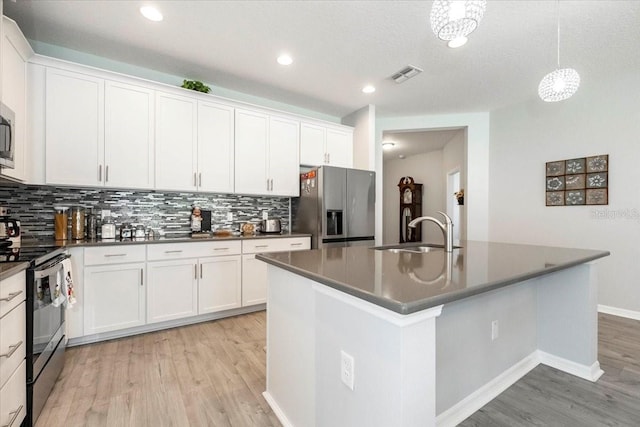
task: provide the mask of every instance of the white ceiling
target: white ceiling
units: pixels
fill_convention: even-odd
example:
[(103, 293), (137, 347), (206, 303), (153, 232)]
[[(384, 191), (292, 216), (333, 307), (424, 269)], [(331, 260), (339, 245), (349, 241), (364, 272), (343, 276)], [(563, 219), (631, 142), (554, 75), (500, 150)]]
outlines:
[(465, 130), (461, 128), (459, 129), (435, 130), (421, 131), (383, 132), (383, 141), (392, 141), (394, 144), (393, 149), (383, 150), (383, 160), (385, 161), (398, 159), (399, 154), (408, 157), (415, 155), (443, 149), (447, 143), (453, 139), (457, 134)]
[[(159, 23), (147, 21), (138, 12), (139, 7), (153, 1), (30, 1), (4, 2), (4, 13), (16, 21), (28, 38), (188, 78), (341, 117), (368, 104), (375, 104), (378, 114), (388, 116), (480, 111), (488, 111), (536, 97), (539, 80), (555, 68), (556, 44), (556, 3), (552, 1), (489, 1), (484, 19), (465, 47), (453, 50), (436, 39), (429, 26), (430, 1), (155, 1), (165, 19)], [(562, 34), (561, 64), (578, 69), (584, 86), (605, 74), (624, 69), (640, 69), (640, 0), (564, 1), (560, 2)], [(388, 78), (409, 63), (425, 70), (422, 74), (400, 85)], [(290, 52), (295, 62), (288, 69), (278, 65), (274, 59), (282, 51)], [(377, 91), (371, 95), (362, 94), (361, 89), (367, 83), (375, 84)]]

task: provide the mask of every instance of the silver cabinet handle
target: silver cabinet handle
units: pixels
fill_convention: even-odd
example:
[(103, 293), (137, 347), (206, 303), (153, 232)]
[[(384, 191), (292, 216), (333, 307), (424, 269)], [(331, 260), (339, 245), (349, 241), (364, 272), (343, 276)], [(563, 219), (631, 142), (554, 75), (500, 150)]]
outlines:
[(21, 289), (20, 291), (9, 293), (7, 297), (1, 298), (0, 297), (0, 301), (10, 301), (19, 295), (23, 293), (23, 292)]
[(223, 247), (221, 248), (214, 248), (214, 251), (217, 251), (228, 250), (231, 248), (227, 247)]
[(199, 173), (199, 185), (201, 188), (202, 184), (202, 173)]
[(198, 275), (198, 265), (196, 264), (194, 264), (194, 279), (196, 279), (197, 281)]
[(101, 182), (102, 180), (102, 165), (99, 165), (98, 172), (98, 181)]
[(144, 282), (144, 270), (142, 267), (140, 270), (140, 285), (143, 286)]
[(255, 245), (255, 248), (266, 248), (270, 245)]
[(271, 185), (270, 190), (273, 191), (273, 179), (269, 180), (271, 181)]
[(3, 357), (10, 358), (17, 350), (23, 343), (23, 341), (22, 340), (17, 343), (13, 345), (8, 346), (9, 351), (7, 353), (1, 354), (0, 353), (0, 358)]
[(331, 164), (329, 163), (331, 163), (330, 160), (330, 153), (327, 153), (327, 163)]
[(127, 255), (123, 253), (119, 253), (117, 254), (105, 254), (104, 257), (120, 257), (125, 256)]
[(200, 279), (204, 278), (203, 277), (203, 266), (204, 265), (200, 264)]
[(14, 411), (9, 413), (9, 415), (13, 414), (9, 423), (2, 426), (3, 427), (12, 427), (18, 415), (21, 411), (23, 409), (23, 405), (21, 405)]
[(294, 246), (300, 246), (303, 244), (301, 243), (292, 243), (289, 245)]
[(176, 253), (180, 253), (184, 251), (182, 250), (168, 250), (163, 252), (167, 253), (165, 254)]
[(105, 182), (108, 182), (109, 180), (109, 167), (107, 164), (105, 167)]
[(198, 173), (194, 172), (193, 177), (193, 186), (196, 187), (197, 187), (197, 174)]

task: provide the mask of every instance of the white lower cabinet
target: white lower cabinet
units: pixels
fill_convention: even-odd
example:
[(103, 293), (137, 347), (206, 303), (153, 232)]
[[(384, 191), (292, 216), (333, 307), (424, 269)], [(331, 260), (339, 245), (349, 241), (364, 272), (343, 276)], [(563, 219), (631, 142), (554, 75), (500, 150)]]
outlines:
[(16, 427), (20, 426), (26, 415), (26, 387), (25, 383), (26, 373), (26, 360), (23, 360), (18, 368), (0, 390), (0, 426)]
[(149, 274), (147, 292), (147, 323), (153, 323), (193, 316), (197, 314), (198, 308), (198, 276), (199, 272), (197, 260), (193, 259), (182, 259), (178, 260), (148, 262), (148, 268)]
[(199, 261), (200, 274), (198, 286), (198, 314), (210, 313), (240, 307), (242, 304), (242, 258), (239, 254), (232, 256), (225, 256), (202, 258)]
[(245, 306), (260, 304), (266, 302), (267, 290), (267, 264), (259, 260), (255, 259), (255, 254), (248, 255), (243, 255), (242, 266), (243, 283), (242, 296), (242, 305)]
[(130, 264), (115, 264), (95, 266), (86, 266), (84, 270), (84, 334), (89, 335), (145, 325), (145, 263), (132, 263)]

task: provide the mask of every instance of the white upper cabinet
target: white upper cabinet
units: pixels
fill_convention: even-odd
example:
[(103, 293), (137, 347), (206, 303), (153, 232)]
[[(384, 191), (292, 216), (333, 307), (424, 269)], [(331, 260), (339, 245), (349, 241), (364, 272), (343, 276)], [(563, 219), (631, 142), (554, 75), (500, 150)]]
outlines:
[(269, 128), (269, 164), (270, 194), (282, 196), (299, 196), (299, 122), (292, 120), (276, 117), (270, 117)]
[(154, 189), (154, 91), (142, 87), (107, 81), (105, 85), (105, 149), (104, 182), (107, 186), (116, 187)]
[(257, 194), (268, 194), (270, 188), (267, 171), (268, 129), (269, 119), (266, 114), (245, 110), (237, 109), (235, 117), (235, 189), (236, 193)]
[(197, 134), (198, 148), (197, 153), (198, 187), (199, 191), (226, 193), (233, 193), (234, 189), (234, 111), (232, 107), (221, 104), (198, 101), (198, 130)]
[(299, 195), (298, 186), (299, 160), (298, 148), (299, 144), (299, 125), (297, 121), (246, 110), (236, 110), (235, 174), (235, 189), (236, 193), (282, 196), (295, 196)]
[(349, 130), (322, 126), (306, 123), (301, 123), (300, 138), (300, 164), (311, 166), (317, 166), (326, 165), (349, 168), (353, 166), (353, 132)]
[(26, 96), (26, 61), (33, 55), (33, 51), (14, 21), (3, 17), (2, 44), (2, 102), (12, 110), (15, 116), (14, 129), (14, 168), (2, 168), (0, 172), (3, 176), (19, 181), (26, 181), (27, 171), (27, 158), (28, 154), (26, 134), (27, 125)]
[(155, 167), (155, 185), (157, 189), (195, 191), (198, 183), (196, 167), (197, 163), (197, 141), (196, 136), (197, 114), (197, 99), (156, 91), (156, 111), (155, 130), (156, 134)]
[(87, 75), (48, 67), (46, 74), (46, 120), (45, 129), (46, 151), (46, 184), (99, 186), (104, 185), (104, 80)]

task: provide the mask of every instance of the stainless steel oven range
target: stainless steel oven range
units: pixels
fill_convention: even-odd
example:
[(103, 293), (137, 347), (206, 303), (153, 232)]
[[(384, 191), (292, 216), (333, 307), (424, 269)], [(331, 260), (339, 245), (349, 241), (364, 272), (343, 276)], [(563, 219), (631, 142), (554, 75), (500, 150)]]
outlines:
[[(34, 425), (64, 365), (64, 355), (67, 339), (65, 335), (65, 309), (64, 304), (54, 304), (50, 290), (50, 284), (55, 285), (63, 276), (63, 270), (62, 261), (70, 257), (64, 249), (44, 248), (37, 248), (27, 250), (31, 265), (27, 272), (27, 317), (26, 321), (27, 329), (26, 333), (27, 343), (26, 350), (27, 356), (27, 415), (25, 421), (26, 427)], [(23, 254), (26, 248), (22, 247), (20, 256), (24, 259)]]

